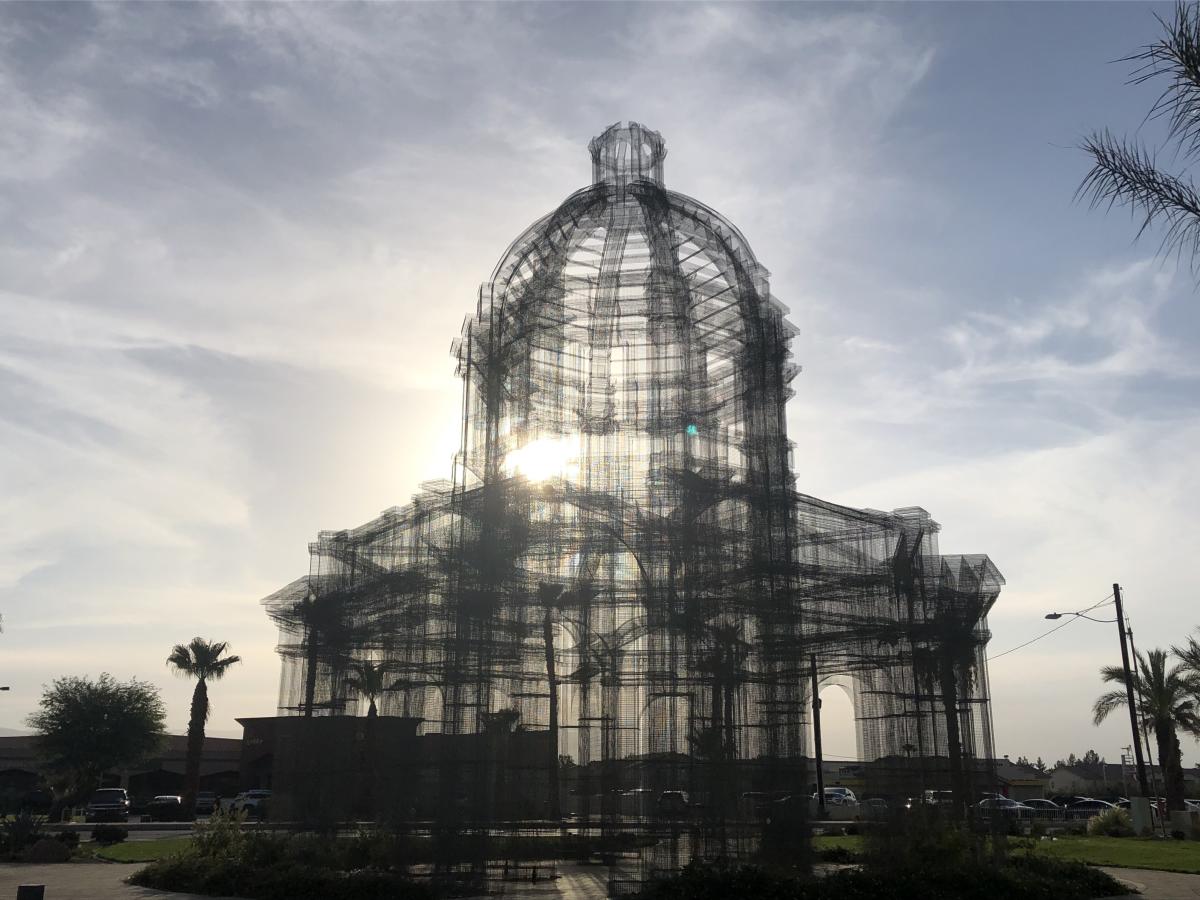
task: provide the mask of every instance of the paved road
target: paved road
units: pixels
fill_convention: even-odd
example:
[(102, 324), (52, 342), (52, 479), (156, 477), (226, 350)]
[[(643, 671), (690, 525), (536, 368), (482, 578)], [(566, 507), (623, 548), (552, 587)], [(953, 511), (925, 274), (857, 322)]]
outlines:
[(1184, 874), (1151, 870), (1108, 867), (1101, 867), (1104, 871), (1137, 889), (1145, 900), (1197, 900), (1200, 896), (1200, 875)]

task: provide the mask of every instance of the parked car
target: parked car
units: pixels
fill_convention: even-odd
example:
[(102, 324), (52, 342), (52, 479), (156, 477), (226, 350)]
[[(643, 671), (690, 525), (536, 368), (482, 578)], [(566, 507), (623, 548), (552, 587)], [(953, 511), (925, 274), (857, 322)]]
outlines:
[(89, 823), (108, 821), (118, 821), (127, 822), (129, 817), (130, 801), (127, 792), (124, 788), (102, 788), (93, 792), (85, 808), (85, 821)]
[(885, 799), (878, 797), (863, 799), (860, 804), (860, 813), (863, 818), (872, 819), (886, 819), (888, 812), (888, 804)]
[(909, 798), (905, 805), (910, 809), (923, 805), (930, 806), (949, 806), (953, 805), (953, 792), (948, 790), (926, 790), (921, 797)]
[(54, 797), (50, 790), (43, 788), (34, 788), (21, 796), (17, 804), (18, 810), (47, 816), (53, 805)]
[(212, 815), (219, 807), (220, 802), (216, 793), (211, 791), (201, 791), (197, 793), (194, 810), (197, 815)]
[(272, 792), (264, 789), (255, 789), (238, 794), (230, 807), (230, 811), (244, 813), (249, 817), (263, 819), (267, 818), (267, 809)]
[(180, 821), (184, 819), (182, 797), (178, 795), (158, 795), (146, 804), (145, 811), (152, 821)]
[(1115, 808), (1114, 804), (1101, 800), (1086, 798), (1071, 804), (1067, 807), (1067, 815), (1072, 818), (1090, 818), (1107, 810)]
[(1021, 801), (1033, 810), (1036, 817), (1048, 817), (1061, 816), (1064, 809), (1051, 800), (1043, 799), (1030, 799)]
[(657, 808), (659, 815), (669, 817), (677, 817), (687, 815), (690, 807), (687, 793), (680, 790), (668, 790), (660, 793), (657, 803)]
[(976, 806), (985, 817), (996, 814), (1012, 818), (1033, 818), (1034, 810), (1026, 804), (1007, 798), (998, 796), (982, 800)]
[[(826, 805), (835, 805), (839, 806), (857, 803), (857, 798), (853, 791), (844, 787), (836, 786), (834, 787), (825, 787), (824, 790), (825, 801)], [(818, 795), (814, 792), (812, 796), (814, 800), (818, 799)]]

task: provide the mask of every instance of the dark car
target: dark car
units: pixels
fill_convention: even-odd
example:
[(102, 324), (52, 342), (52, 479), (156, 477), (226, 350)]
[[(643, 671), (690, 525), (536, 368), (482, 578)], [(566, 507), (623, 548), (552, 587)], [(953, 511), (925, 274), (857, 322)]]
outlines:
[(658, 815), (670, 818), (675, 818), (687, 816), (690, 810), (687, 794), (683, 791), (676, 790), (662, 791), (657, 802)]
[(195, 807), (194, 807), (196, 815), (211, 815), (219, 808), (219, 799), (217, 793), (210, 791), (199, 791), (196, 796)]
[(1005, 797), (996, 796), (982, 800), (976, 805), (983, 817), (987, 818), (993, 815), (999, 815), (1011, 818), (1033, 818), (1034, 812), (1032, 808), (1024, 804)]
[(93, 792), (85, 809), (85, 822), (119, 821), (127, 822), (129, 817), (130, 803), (126, 790), (122, 788), (103, 788)]
[(22, 795), (18, 802), (18, 810), (36, 814), (47, 815), (53, 805), (54, 795), (46, 788), (35, 788)]
[(150, 817), (152, 821), (180, 821), (184, 819), (182, 797), (178, 795), (157, 795), (146, 805), (145, 810)]
[(1029, 799), (1022, 802), (1034, 810), (1035, 817), (1061, 817), (1063, 808), (1051, 800), (1043, 799)]

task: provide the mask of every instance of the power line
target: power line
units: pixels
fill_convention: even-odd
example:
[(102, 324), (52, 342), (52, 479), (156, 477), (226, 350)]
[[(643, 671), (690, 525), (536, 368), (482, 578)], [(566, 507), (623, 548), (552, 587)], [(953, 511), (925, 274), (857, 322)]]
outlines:
[[(1041, 634), (1021, 644), (995, 655), (987, 657), (987, 661), (990, 662), (1022, 649), (1038, 641), (1071, 624), (1079, 619), (1079, 615), (1073, 615), (1072, 617)], [(1079, 612), (1085, 613), (1106, 604), (1111, 600), (1113, 595), (1109, 594), (1106, 598)]]

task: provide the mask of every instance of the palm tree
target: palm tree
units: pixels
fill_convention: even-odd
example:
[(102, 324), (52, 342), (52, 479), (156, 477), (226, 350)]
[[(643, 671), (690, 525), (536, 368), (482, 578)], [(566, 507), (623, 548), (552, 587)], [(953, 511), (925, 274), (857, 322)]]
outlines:
[(350, 662), (342, 679), (344, 685), (351, 688), (361, 697), (366, 697), (369, 703), (367, 718), (374, 718), (378, 715), (376, 701), (385, 691), (394, 689), (395, 685), (390, 685), (386, 683), (390, 668), (387, 662), (376, 663), (370, 660), (355, 659)]
[(546, 582), (538, 584), (537, 601), (543, 610), (543, 647), (548, 688), (549, 712), (549, 746), (548, 751), (550, 799), (550, 813), (553, 820), (561, 820), (561, 805), (558, 766), (559, 702), (554, 640), (556, 620), (561, 611), (564, 591), (562, 587)]
[[(1092, 133), (1081, 147), (1092, 159), (1093, 165), (1078, 190), (1078, 195), (1090, 199), (1093, 207), (1126, 206), (1139, 220), (1138, 237), (1155, 224), (1164, 227), (1160, 250), (1165, 255), (1177, 250), (1187, 255), (1194, 272), (1200, 269), (1200, 192), (1190, 174), (1200, 157), (1200, 3), (1179, 1), (1172, 21), (1156, 16), (1164, 32), (1159, 39), (1124, 59), (1136, 64), (1130, 80), (1134, 85), (1154, 81), (1161, 84), (1162, 89), (1146, 117), (1166, 120), (1166, 142), (1161, 148), (1146, 147), (1138, 141), (1119, 137), (1106, 129)], [(1160, 157), (1168, 156), (1180, 162), (1182, 168), (1172, 173), (1160, 164)]]
[(197, 680), (192, 698), (187, 736), (187, 748), (184, 796), (184, 809), (189, 810), (193, 808), (198, 787), (200, 761), (204, 737), (205, 724), (210, 712), (207, 688), (208, 679), (219, 680), (231, 666), (241, 661), (238, 655), (225, 656), (228, 646), (227, 642), (211, 642), (196, 636), (189, 644), (176, 644), (167, 660), (167, 664), (173, 668), (176, 674)]
[(1182, 665), (1200, 682), (1200, 644), (1196, 637), (1189, 637), (1187, 644), (1180, 646), (1173, 646), (1172, 651), (1180, 660)]
[[(1180, 744), (1177, 735), (1178, 730), (1200, 737), (1200, 710), (1197, 699), (1200, 688), (1200, 678), (1184, 663), (1169, 664), (1170, 653), (1162, 649), (1153, 649), (1144, 654), (1137, 653), (1138, 673), (1132, 676), (1135, 696), (1142, 727), (1152, 729), (1158, 746), (1159, 761), (1163, 774), (1168, 810), (1185, 810)], [(1114, 710), (1127, 704), (1124, 669), (1119, 666), (1105, 666), (1100, 673), (1103, 681), (1122, 685), (1098, 698), (1093, 706), (1094, 723), (1098, 725)]]

